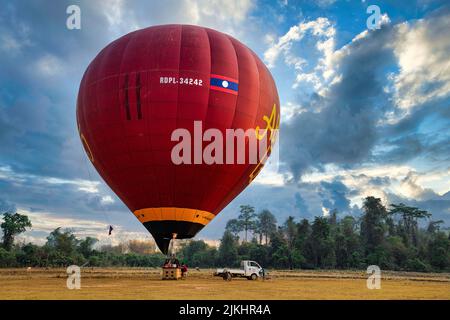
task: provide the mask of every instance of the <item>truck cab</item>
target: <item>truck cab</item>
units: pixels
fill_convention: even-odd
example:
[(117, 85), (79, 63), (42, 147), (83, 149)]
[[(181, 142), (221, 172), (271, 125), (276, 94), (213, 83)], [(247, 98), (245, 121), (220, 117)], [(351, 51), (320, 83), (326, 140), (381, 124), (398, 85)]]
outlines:
[(241, 262), (241, 269), (243, 269), (246, 277), (252, 277), (252, 275), (256, 275), (258, 278), (262, 270), (262, 268), (257, 262), (248, 260), (244, 260), (242, 261)]

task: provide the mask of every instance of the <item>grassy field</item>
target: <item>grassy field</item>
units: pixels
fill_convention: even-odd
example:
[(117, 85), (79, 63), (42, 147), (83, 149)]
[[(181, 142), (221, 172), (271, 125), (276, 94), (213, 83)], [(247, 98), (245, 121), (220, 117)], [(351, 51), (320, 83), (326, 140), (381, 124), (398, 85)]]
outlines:
[(191, 270), (188, 279), (176, 281), (162, 281), (159, 269), (82, 268), (81, 290), (69, 290), (66, 286), (67, 276), (64, 269), (0, 269), (0, 299), (164, 299), (317, 299), (321, 300), (328, 299), (450, 299), (450, 274), (430, 274), (395, 272), (383, 272), (380, 290), (367, 290), (365, 272), (347, 271), (272, 271), (270, 280), (249, 281), (245, 279), (237, 279), (227, 282), (218, 277), (212, 277), (212, 270)]

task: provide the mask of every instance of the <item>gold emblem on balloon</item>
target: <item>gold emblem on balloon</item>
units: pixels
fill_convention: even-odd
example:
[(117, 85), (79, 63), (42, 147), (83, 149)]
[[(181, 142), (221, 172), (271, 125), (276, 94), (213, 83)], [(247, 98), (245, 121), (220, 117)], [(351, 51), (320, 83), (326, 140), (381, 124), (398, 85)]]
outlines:
[(249, 176), (249, 183), (251, 183), (260, 171), (271, 152), (272, 148), (275, 143), (277, 138), (280, 120), (279, 114), (277, 112), (276, 108), (276, 104), (274, 104), (271, 113), (269, 117), (266, 115), (263, 116), (263, 120), (266, 122), (266, 126), (263, 130), (264, 132), (260, 135), (260, 127), (256, 126), (255, 130), (256, 138), (260, 141), (268, 135), (268, 139), (269, 143), (267, 148), (264, 154), (258, 163)]

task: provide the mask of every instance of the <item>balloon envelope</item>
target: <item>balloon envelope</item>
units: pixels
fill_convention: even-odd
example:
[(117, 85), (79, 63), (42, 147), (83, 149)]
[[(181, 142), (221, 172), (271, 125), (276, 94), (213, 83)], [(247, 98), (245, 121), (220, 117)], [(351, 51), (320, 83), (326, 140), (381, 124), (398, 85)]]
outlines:
[[(257, 56), (243, 44), (230, 36), (208, 28), (186, 25), (166, 25), (150, 27), (130, 33), (111, 43), (100, 52), (90, 64), (81, 81), (77, 103), (77, 119), (80, 136), (86, 152), (99, 174), (134, 214), (152, 234), (161, 250), (166, 253), (171, 238), (176, 234), (177, 238), (192, 238), (252, 181), (262, 167), (263, 163), (225, 164), (175, 164), (171, 158), (173, 148), (180, 142), (171, 140), (173, 131), (183, 127), (194, 137), (194, 121), (201, 121), (202, 131), (214, 128), (225, 134), (227, 129), (279, 128), (279, 99), (275, 84), (269, 71)], [(201, 141), (202, 149), (209, 142)], [(265, 153), (270, 153), (270, 144)]]

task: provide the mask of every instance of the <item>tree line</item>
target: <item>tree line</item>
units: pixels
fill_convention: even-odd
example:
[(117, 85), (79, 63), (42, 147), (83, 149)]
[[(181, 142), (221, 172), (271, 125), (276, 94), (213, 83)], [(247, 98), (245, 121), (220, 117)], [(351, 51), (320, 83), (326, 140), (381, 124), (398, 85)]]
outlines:
[[(247, 205), (240, 206), (240, 215), (236, 218), (228, 221), (218, 248), (210, 246), (201, 240), (188, 241), (182, 245), (177, 254), (179, 258), (190, 266), (206, 268), (222, 266), (238, 266), (241, 260), (255, 260), (266, 268), (289, 269), (365, 269), (369, 265), (376, 265), (385, 270), (401, 270), (426, 272), (437, 271), (450, 271), (450, 234), (441, 228), (443, 221), (433, 221), (427, 211), (402, 204), (391, 204), (387, 209), (379, 198), (368, 197), (364, 200), (361, 217), (341, 216), (335, 209), (327, 216), (316, 216), (313, 220), (304, 219), (297, 221), (291, 215), (279, 225), (274, 215), (267, 209), (257, 213), (254, 207)], [(42, 246), (31, 244), (14, 244), (14, 236), (24, 231), (31, 223), (25, 215), (5, 213), (1, 227), (3, 234), (3, 248), (0, 248), (0, 267), (27, 266), (66, 266), (71, 264), (97, 266), (160, 267), (165, 257), (149, 249), (149, 244), (136, 241), (114, 246), (96, 247), (97, 240), (93, 238), (78, 239), (70, 230), (55, 229), (47, 238), (47, 242)], [(427, 218), (427, 224), (419, 222)]]
[[(360, 217), (346, 216), (340, 218), (336, 209), (327, 216), (317, 216), (310, 222), (307, 218), (297, 221), (291, 215), (279, 226), (274, 216), (269, 210), (263, 210), (257, 214), (254, 207), (246, 205), (241, 206), (238, 218), (229, 220), (217, 251), (201, 241), (193, 241), (182, 248), (181, 254), (189, 264), (208, 267), (217, 266), (237, 266), (241, 260), (254, 260), (268, 268), (291, 269), (365, 269), (369, 265), (376, 265), (385, 270), (401, 270), (426, 272), (437, 271), (450, 271), (450, 234), (441, 229), (442, 221), (431, 221), (431, 214), (424, 210), (402, 204), (391, 204), (387, 209), (382, 203), (380, 198), (368, 197), (363, 202), (363, 213)], [(428, 225), (424, 228), (420, 228), (421, 219), (428, 219)]]

